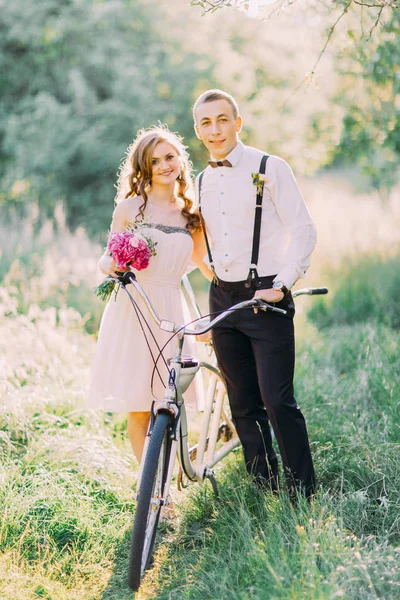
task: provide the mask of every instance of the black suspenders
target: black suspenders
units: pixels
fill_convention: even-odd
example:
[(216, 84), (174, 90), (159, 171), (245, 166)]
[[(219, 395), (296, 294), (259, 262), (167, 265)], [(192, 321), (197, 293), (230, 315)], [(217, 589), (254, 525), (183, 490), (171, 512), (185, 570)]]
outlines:
[[(249, 288), (252, 287), (257, 287), (258, 274), (257, 267), (259, 255), (260, 237), (262, 214), (262, 206), (263, 198), (264, 182), (259, 182), (263, 184), (257, 187), (257, 191), (254, 224), (253, 238), (251, 263), (245, 287)], [(268, 155), (264, 155), (261, 160), (259, 171), (260, 174), (265, 174), (267, 161), (269, 156)]]
[[(262, 207), (264, 183), (260, 181), (261, 185), (257, 189), (254, 224), (252, 249), (251, 262), (247, 279), (245, 285), (245, 287), (254, 289), (257, 285), (258, 279), (257, 264), (258, 264), (260, 240), (262, 213)], [(201, 188), (203, 176), (205, 171), (202, 171), (199, 176), (198, 181), (198, 187), (199, 211), (204, 233), (208, 256), (211, 268), (214, 274), (214, 282), (218, 285), (218, 278), (216, 274), (210, 247), (206, 231), (205, 224), (201, 209)], [(259, 172), (261, 174), (265, 174), (266, 169), (266, 165), (269, 155), (263, 155), (260, 163)]]
[(198, 183), (199, 187), (198, 188), (199, 210), (200, 217), (203, 229), (206, 245), (210, 266), (213, 272), (214, 277), (213, 282), (218, 284), (218, 278), (216, 274), (212, 256), (205, 225), (204, 219), (202, 214), (201, 205), (201, 188), (203, 176), (205, 171), (203, 170), (199, 176)]

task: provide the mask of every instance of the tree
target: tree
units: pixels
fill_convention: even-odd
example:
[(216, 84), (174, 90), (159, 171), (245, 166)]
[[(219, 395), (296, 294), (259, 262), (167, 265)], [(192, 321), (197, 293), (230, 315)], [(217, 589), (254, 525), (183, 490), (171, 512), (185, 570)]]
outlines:
[(360, 42), (351, 51), (343, 52), (338, 58), (341, 75), (339, 86), (332, 100), (333, 111), (329, 114), (318, 115), (314, 121), (314, 130), (316, 138), (325, 131), (334, 129), (334, 122), (340, 112), (342, 124), (338, 144), (328, 144), (331, 148), (326, 157), (326, 164), (339, 165), (357, 165), (369, 178), (373, 186), (386, 194), (399, 179), (400, 149), (400, 51), (398, 43), (400, 32), (400, 12), (392, 12), (390, 21), (384, 24), (374, 38)]
[[(400, 3), (396, 0), (336, 0), (327, 8), (319, 2), (314, 3), (314, 10), (327, 10), (333, 17), (318, 55), (305, 76), (293, 89), (288, 99), (296, 101), (298, 89), (307, 87), (316, 75), (321, 61), (329, 44), (333, 41), (339, 27), (346, 20), (348, 43), (344, 49), (336, 48), (335, 64), (339, 75), (337, 87), (330, 100), (330, 110), (319, 110), (312, 119), (308, 142), (312, 146), (319, 144), (320, 166), (357, 165), (370, 179), (372, 186), (386, 194), (399, 179), (400, 147), (400, 50), (398, 41), (400, 37)], [(192, 0), (190, 5), (202, 7), (204, 13), (236, 8), (245, 9), (252, 5), (271, 5), (266, 14), (267, 19), (272, 18), (283, 8), (290, 8), (297, 0), (279, 0), (273, 3), (266, 0)]]
[(160, 120), (174, 126), (182, 113), (186, 116), (179, 124), (180, 134), (193, 134), (189, 105), (193, 88), (200, 75), (208, 77), (211, 61), (202, 66), (193, 54), (183, 52), (177, 40), (166, 43), (160, 34), (160, 8), (142, 0), (114, 0), (106, 2), (89, 0), (41, 0), (37, 3), (15, 0), (11, 3), (3, 0), (0, 6), (0, 46), (2, 73), (7, 73), (2, 82), (2, 104), (0, 116), (0, 133), (2, 189), (2, 203), (15, 204), (34, 200), (38, 202), (41, 216), (51, 215), (58, 200), (63, 200), (68, 223), (72, 228), (82, 223), (90, 232), (105, 231), (109, 225), (117, 170), (126, 148), (139, 128), (153, 124)]

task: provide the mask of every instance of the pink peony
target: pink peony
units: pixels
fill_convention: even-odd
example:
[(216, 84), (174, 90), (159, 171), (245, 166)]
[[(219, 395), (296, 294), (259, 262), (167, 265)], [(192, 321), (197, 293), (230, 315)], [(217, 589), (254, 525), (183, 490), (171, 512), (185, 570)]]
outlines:
[(140, 242), (142, 241), (146, 243), (145, 237), (144, 239), (140, 234), (136, 234), (130, 239), (130, 243), (132, 247), (138, 247)]
[(135, 256), (131, 263), (133, 267), (137, 270), (141, 270), (148, 267), (151, 255), (151, 251), (147, 244), (144, 240), (139, 240), (138, 245), (134, 248), (135, 252)]
[(151, 255), (151, 251), (147, 243), (143, 237), (130, 232), (119, 232), (110, 234), (107, 247), (118, 267), (123, 271), (127, 270), (131, 264), (135, 269), (140, 270), (147, 268)]

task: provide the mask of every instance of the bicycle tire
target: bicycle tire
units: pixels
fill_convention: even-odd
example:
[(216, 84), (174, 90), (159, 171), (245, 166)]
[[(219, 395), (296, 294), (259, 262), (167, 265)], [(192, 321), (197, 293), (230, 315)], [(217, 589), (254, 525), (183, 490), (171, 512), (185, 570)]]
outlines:
[(154, 546), (162, 505), (152, 502), (152, 499), (162, 497), (168, 470), (171, 448), (171, 440), (169, 434), (169, 426), (171, 422), (171, 415), (167, 413), (158, 413), (150, 439), (142, 475), (132, 534), (128, 573), (128, 585), (134, 591), (138, 590), (144, 573), (151, 565)]

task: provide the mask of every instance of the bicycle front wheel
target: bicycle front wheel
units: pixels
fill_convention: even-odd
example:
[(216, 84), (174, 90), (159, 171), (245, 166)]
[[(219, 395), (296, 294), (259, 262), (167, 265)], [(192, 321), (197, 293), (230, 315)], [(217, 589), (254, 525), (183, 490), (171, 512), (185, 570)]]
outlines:
[(167, 476), (171, 450), (171, 440), (170, 433), (171, 415), (166, 413), (158, 413), (151, 436), (143, 469), (132, 535), (128, 577), (128, 583), (130, 588), (135, 591), (139, 588), (144, 573), (151, 565), (154, 546), (164, 495), (164, 490)]

